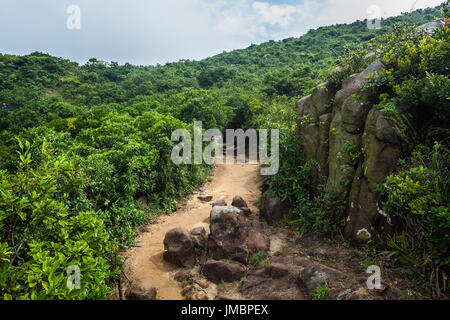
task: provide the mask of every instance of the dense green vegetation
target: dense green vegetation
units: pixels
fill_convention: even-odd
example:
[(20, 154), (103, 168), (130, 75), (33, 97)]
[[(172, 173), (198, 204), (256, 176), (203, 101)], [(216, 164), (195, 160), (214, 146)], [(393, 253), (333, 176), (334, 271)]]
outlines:
[[(450, 31), (447, 27), (430, 36), (405, 23), (394, 26), (394, 32), (374, 38), (356, 50), (349, 50), (339, 58), (337, 72), (330, 74), (326, 79), (338, 88), (349, 75), (362, 71), (376, 59), (382, 59), (388, 66), (387, 70), (371, 78), (365, 89), (379, 99), (371, 102), (389, 118), (394, 121), (396, 134), (403, 140), (404, 148), (399, 171), (386, 178), (385, 184), (379, 186), (379, 192), (385, 201), (381, 208), (395, 223), (397, 230), (388, 240), (388, 250), (385, 254), (408, 273), (415, 276), (415, 280), (430, 287), (438, 294), (444, 286), (450, 272), (450, 262), (448, 254), (450, 249), (450, 213), (449, 209), (450, 189), (449, 177), (450, 153), (449, 137), (450, 85), (448, 65), (450, 60)], [(280, 197), (293, 205), (295, 215), (290, 224), (297, 227), (303, 232), (312, 230), (335, 236), (340, 235), (345, 224), (342, 217), (348, 205), (348, 199), (336, 196), (332, 191), (312, 190), (309, 179), (309, 170), (313, 163), (306, 161), (295, 142), (295, 112), (291, 113), (290, 126), (285, 118), (279, 119), (284, 126), (285, 136), (281, 151), (283, 162), (279, 175), (268, 178), (268, 184)], [(361, 151), (348, 146), (346, 152), (357, 162)], [(267, 116), (277, 122), (277, 117), (268, 112)], [(399, 112), (408, 105), (408, 114)], [(371, 52), (377, 53), (368, 59), (367, 55)], [(411, 123), (413, 118), (421, 120)]]
[[(309, 164), (305, 162), (295, 140), (296, 114), (293, 104), (301, 97), (311, 92), (340, 61), (353, 69), (345, 68), (338, 75), (340, 79), (362, 67), (355, 59), (365, 52), (364, 43), (393, 31), (395, 23), (422, 24), (440, 15), (438, 9), (426, 9), (383, 21), (381, 30), (369, 30), (364, 21), (312, 30), (302, 37), (270, 42), (223, 54), (200, 61), (182, 61), (161, 66), (140, 67), (127, 64), (108, 63), (92, 59), (84, 65), (36, 52), (26, 56), (0, 55), (0, 99), (8, 104), (8, 110), (0, 112), (0, 296), (7, 299), (101, 299), (107, 296), (121, 272), (122, 263), (118, 252), (132, 243), (138, 229), (156, 214), (173, 211), (180, 200), (188, 195), (205, 180), (210, 167), (195, 165), (175, 166), (170, 160), (170, 153), (175, 143), (169, 140), (174, 129), (185, 128), (193, 131), (193, 120), (202, 120), (204, 128), (248, 127), (281, 129), (282, 164), (279, 174), (268, 179), (269, 186), (287, 201), (316, 213), (313, 224), (306, 217), (302, 224), (327, 231), (332, 224), (323, 208), (335, 209), (334, 198), (328, 194), (314, 200), (308, 190)], [(437, 132), (428, 139), (449, 136), (442, 128), (448, 119), (448, 108), (439, 103), (448, 98), (448, 72), (442, 64), (448, 61), (448, 32), (429, 40), (411, 40), (419, 51), (408, 51), (414, 61), (400, 60), (408, 43), (403, 32), (381, 38), (382, 53), (396, 72), (384, 75), (373, 83), (373, 89), (388, 94), (380, 97), (381, 109), (403, 99), (428, 102), (424, 107), (432, 109), (430, 123)], [(432, 207), (436, 215), (449, 215), (444, 190), (440, 186), (433, 190), (433, 199), (441, 199), (439, 203), (427, 202), (420, 205)], [(81, 268), (81, 289), (67, 289), (67, 268), (72, 264)], [(426, 243), (434, 246), (445, 238), (433, 233), (439, 221), (432, 218), (425, 218), (420, 222), (432, 229)], [(442, 60), (429, 48), (439, 48), (447, 54)], [(388, 198), (386, 207), (395, 208), (400, 204)], [(398, 180), (392, 178), (386, 187), (395, 188)], [(411, 73), (417, 78), (407, 78), (411, 71), (407, 68), (420, 68)], [(145, 206), (138, 199), (146, 199)]]

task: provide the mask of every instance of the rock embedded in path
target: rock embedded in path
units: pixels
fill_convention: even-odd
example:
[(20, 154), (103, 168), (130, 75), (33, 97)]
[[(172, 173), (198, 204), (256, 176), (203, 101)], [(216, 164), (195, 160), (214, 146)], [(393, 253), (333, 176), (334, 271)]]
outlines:
[(195, 245), (194, 239), (187, 229), (183, 228), (176, 228), (167, 232), (165, 236), (164, 243), (165, 252), (164, 253), (164, 258), (169, 261), (179, 266), (183, 267), (187, 267), (195, 265), (196, 257), (194, 249)]
[(249, 217), (252, 213), (251, 209), (250, 209), (247, 207), (241, 207), (240, 209), (245, 216)]
[(207, 279), (212, 282), (218, 284), (222, 282), (232, 282), (237, 281), (244, 277), (246, 273), (246, 269), (243, 265), (236, 263), (226, 261), (222, 261), (208, 260), (203, 267), (203, 273), (206, 278)]
[(238, 291), (240, 293), (245, 297), (247, 297), (253, 300), (305, 300), (306, 297), (299, 288), (294, 275), (288, 275), (275, 278), (280, 275), (276, 274), (274, 278), (269, 274), (269, 270), (263, 269), (259, 269), (249, 274), (243, 282)]
[(278, 263), (273, 263), (266, 267), (253, 270), (248, 274), (248, 277), (262, 278), (273, 279), (280, 279), (284, 277), (288, 276), (291, 274), (289, 265)]
[(265, 270), (266, 274), (270, 275), (271, 278), (275, 279), (279, 279), (287, 276), (290, 275), (290, 270), (288, 266), (284, 264), (276, 263), (274, 263), (265, 268)]
[(235, 207), (229, 206), (217, 207), (212, 208), (210, 215), (210, 233), (217, 237), (223, 237), (232, 235), (237, 232), (236, 227), (245, 227), (245, 223), (246, 221), (245, 217), (241, 216), (241, 210)]
[(196, 273), (194, 269), (183, 269), (176, 273), (174, 277), (175, 281), (181, 282), (190, 280), (190, 279), (194, 277), (195, 273)]
[(225, 200), (219, 200), (215, 201), (212, 205), (212, 207), (220, 206), (219, 207), (223, 206), (227, 206), (227, 204)]
[(340, 298), (343, 300), (370, 300), (371, 297), (369, 292), (368, 291), (365, 287), (361, 287), (357, 289), (350, 292), (350, 293), (343, 297)]
[(240, 196), (235, 196), (232, 201), (232, 203), (231, 205), (235, 207), (240, 209), (241, 208), (248, 208), (248, 206), (245, 200)]
[(191, 234), (197, 236), (206, 236), (206, 231), (204, 227), (197, 227), (191, 230)]
[(157, 293), (157, 289), (150, 284), (149, 282), (145, 281), (135, 281), (125, 292), (125, 298), (128, 300), (156, 300)]
[(290, 212), (290, 208), (287, 204), (282, 202), (280, 198), (274, 194), (270, 189), (263, 194), (261, 201), (260, 217), (264, 219), (270, 226), (277, 222), (283, 219), (285, 215), (286, 215)]
[(213, 196), (209, 195), (202, 195), (198, 196), (198, 199), (203, 202), (210, 202), (213, 198)]

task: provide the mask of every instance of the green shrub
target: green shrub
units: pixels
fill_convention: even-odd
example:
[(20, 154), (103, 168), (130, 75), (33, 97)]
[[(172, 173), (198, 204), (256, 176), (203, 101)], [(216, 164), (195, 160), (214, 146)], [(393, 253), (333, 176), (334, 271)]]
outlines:
[(255, 253), (254, 253), (251, 258), (250, 261), (252, 264), (261, 267), (267, 267), (268, 265), (268, 253), (264, 251), (259, 251)]
[[(431, 151), (424, 147), (419, 147), (405, 164), (402, 170), (388, 177), (382, 189), (382, 193), (386, 200), (383, 204), (383, 209), (400, 228), (397, 232), (389, 241), (389, 245), (392, 251), (391, 255), (397, 259), (401, 266), (405, 267), (410, 273), (421, 276), (421, 278), (435, 279), (432, 284), (439, 290), (439, 284), (445, 283), (450, 270), (450, 261), (448, 255), (450, 248), (450, 220), (449, 201), (450, 197), (449, 150), (437, 143)], [(425, 277), (424, 271), (431, 276)]]
[[(103, 223), (93, 212), (80, 212), (72, 215), (63, 201), (58, 200), (58, 176), (72, 174), (74, 168), (63, 158), (43, 162), (36, 170), (31, 167), (30, 143), (21, 144), (22, 149), (20, 167), (16, 175), (11, 175), (4, 171), (0, 171), (1, 180), (0, 189), (0, 241), (1, 245), (0, 280), (1, 295), (6, 299), (103, 299), (110, 290), (108, 286), (110, 275), (109, 267), (106, 258), (110, 239)], [(69, 278), (67, 268), (71, 266), (78, 266), (81, 274), (81, 288), (72, 290), (66, 285)]]

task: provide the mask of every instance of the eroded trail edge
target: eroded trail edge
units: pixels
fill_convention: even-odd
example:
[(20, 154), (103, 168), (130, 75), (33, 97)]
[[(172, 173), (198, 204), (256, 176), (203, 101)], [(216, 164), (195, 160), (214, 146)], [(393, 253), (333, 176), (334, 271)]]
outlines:
[(183, 227), (189, 230), (201, 226), (209, 231), (209, 222), (211, 207), (211, 203), (203, 203), (196, 197), (201, 193), (212, 195), (214, 200), (222, 199), (230, 203), (235, 195), (240, 195), (245, 199), (252, 210), (257, 210), (253, 203), (260, 197), (263, 180), (260, 174), (260, 165), (244, 164), (228, 164), (218, 165), (215, 169), (211, 181), (200, 190), (184, 205), (172, 215), (159, 217), (156, 223), (146, 227), (146, 231), (137, 238), (138, 247), (131, 248), (123, 255), (126, 261), (125, 272), (131, 281), (140, 281), (156, 288), (158, 300), (183, 300), (180, 284), (173, 279), (174, 273), (181, 269), (163, 260), (164, 246), (163, 242), (166, 233), (173, 228)]

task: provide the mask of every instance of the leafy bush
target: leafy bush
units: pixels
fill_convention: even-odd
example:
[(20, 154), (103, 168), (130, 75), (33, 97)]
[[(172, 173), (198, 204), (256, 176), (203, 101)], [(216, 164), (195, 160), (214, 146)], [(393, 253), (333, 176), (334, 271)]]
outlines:
[[(174, 144), (169, 138), (174, 130), (184, 128), (193, 129), (173, 117), (152, 111), (135, 118), (114, 113), (98, 112), (98, 121), (83, 121), (79, 132), (73, 139), (69, 133), (60, 133), (44, 128), (34, 128), (22, 134), (33, 140), (24, 144), (19, 140), (20, 154), (15, 175), (1, 170), (0, 201), (0, 258), (1, 262), (0, 291), (4, 299), (102, 299), (111, 291), (110, 286), (120, 273), (122, 268), (118, 250), (125, 248), (133, 243), (137, 233), (137, 228), (148, 221), (150, 212), (138, 209), (134, 199), (144, 195), (148, 200), (148, 208), (153, 213), (173, 211), (176, 207), (178, 200), (190, 193), (204, 181), (209, 167), (197, 165), (174, 165), (169, 158)], [(81, 273), (81, 289), (70, 289), (67, 285), (67, 268), (71, 266), (77, 266)]]
[[(66, 159), (46, 160), (36, 169), (31, 168), (30, 143), (22, 146), (20, 168), (16, 175), (11, 175), (4, 171), (0, 171), (1, 180), (0, 189), (0, 241), (1, 245), (0, 280), (1, 295), (6, 299), (102, 299), (110, 290), (107, 284), (111, 275), (106, 258), (110, 239), (102, 221), (92, 212), (80, 212), (72, 215), (63, 201), (57, 200), (59, 191), (58, 176), (75, 174), (73, 165)], [(67, 268), (71, 266), (78, 266), (81, 277), (81, 288), (71, 290), (67, 285), (69, 278)]]
[(450, 193), (449, 150), (437, 143), (431, 152), (427, 147), (418, 147), (411, 158), (405, 163), (403, 169), (388, 177), (382, 188), (382, 193), (386, 200), (383, 204), (383, 209), (396, 224), (400, 226), (398, 234), (392, 237), (389, 242), (392, 254), (410, 273), (422, 275), (424, 270), (436, 281), (432, 283), (439, 292), (439, 285), (445, 282), (450, 270), (450, 261), (448, 254), (450, 247), (450, 216), (449, 205)]

